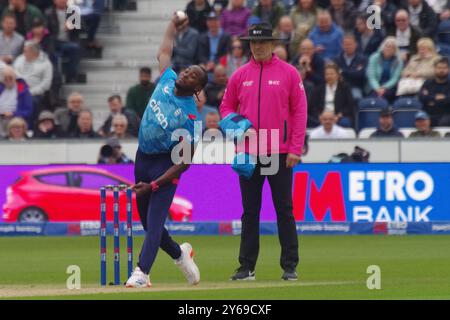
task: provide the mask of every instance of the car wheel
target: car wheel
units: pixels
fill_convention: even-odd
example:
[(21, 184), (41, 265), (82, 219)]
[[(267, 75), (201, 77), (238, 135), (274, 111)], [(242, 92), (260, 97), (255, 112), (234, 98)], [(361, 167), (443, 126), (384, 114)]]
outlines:
[(27, 208), (22, 211), (19, 216), (18, 221), (20, 222), (39, 223), (46, 222), (48, 219), (47, 215), (40, 209), (31, 207), (32, 208)]

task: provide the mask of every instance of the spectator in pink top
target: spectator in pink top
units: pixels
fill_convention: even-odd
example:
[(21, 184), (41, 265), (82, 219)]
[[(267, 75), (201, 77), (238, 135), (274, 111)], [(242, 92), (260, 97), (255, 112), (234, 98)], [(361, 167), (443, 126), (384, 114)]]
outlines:
[(239, 36), (243, 35), (246, 31), (247, 27), (247, 22), (251, 14), (251, 10), (244, 6), (244, 0), (231, 0), (231, 8), (223, 11), (221, 17), (221, 24), (224, 31), (229, 34), (233, 36)]

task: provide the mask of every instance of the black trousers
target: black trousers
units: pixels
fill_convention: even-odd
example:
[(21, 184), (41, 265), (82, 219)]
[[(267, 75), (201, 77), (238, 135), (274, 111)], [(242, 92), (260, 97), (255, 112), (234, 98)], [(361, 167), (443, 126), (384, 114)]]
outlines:
[(277, 217), (278, 235), (281, 248), (280, 266), (284, 269), (295, 269), (299, 262), (298, 245), (298, 240), (295, 221), (292, 211), (292, 169), (286, 167), (286, 154), (280, 154), (279, 161), (279, 171), (274, 175), (261, 175), (261, 164), (258, 162), (253, 176), (248, 180), (240, 176), (240, 187), (244, 212), (241, 218), (242, 224), (239, 260), (241, 267), (254, 270), (256, 265), (259, 252), (259, 227), (263, 185), (267, 176), (271, 190), (272, 197)]

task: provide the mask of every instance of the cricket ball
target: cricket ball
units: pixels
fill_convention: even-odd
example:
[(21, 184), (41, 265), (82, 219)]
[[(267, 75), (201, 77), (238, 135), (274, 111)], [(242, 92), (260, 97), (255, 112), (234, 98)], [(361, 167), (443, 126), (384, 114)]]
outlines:
[(187, 17), (186, 13), (184, 11), (178, 10), (177, 12), (176, 10), (176, 15), (178, 19), (180, 22), (185, 20)]

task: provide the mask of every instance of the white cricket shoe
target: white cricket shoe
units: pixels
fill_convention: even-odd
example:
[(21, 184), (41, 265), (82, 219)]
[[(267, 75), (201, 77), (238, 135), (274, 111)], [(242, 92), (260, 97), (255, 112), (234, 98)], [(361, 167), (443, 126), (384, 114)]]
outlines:
[(136, 267), (130, 277), (126, 283), (126, 287), (129, 288), (136, 288), (151, 287), (151, 284), (149, 276), (142, 272), (140, 268)]
[(174, 262), (178, 266), (185, 276), (189, 283), (189, 284), (194, 285), (198, 284), (200, 281), (200, 272), (198, 268), (193, 259), (194, 252), (191, 245), (188, 243), (184, 243), (180, 245), (181, 251), (181, 256)]

